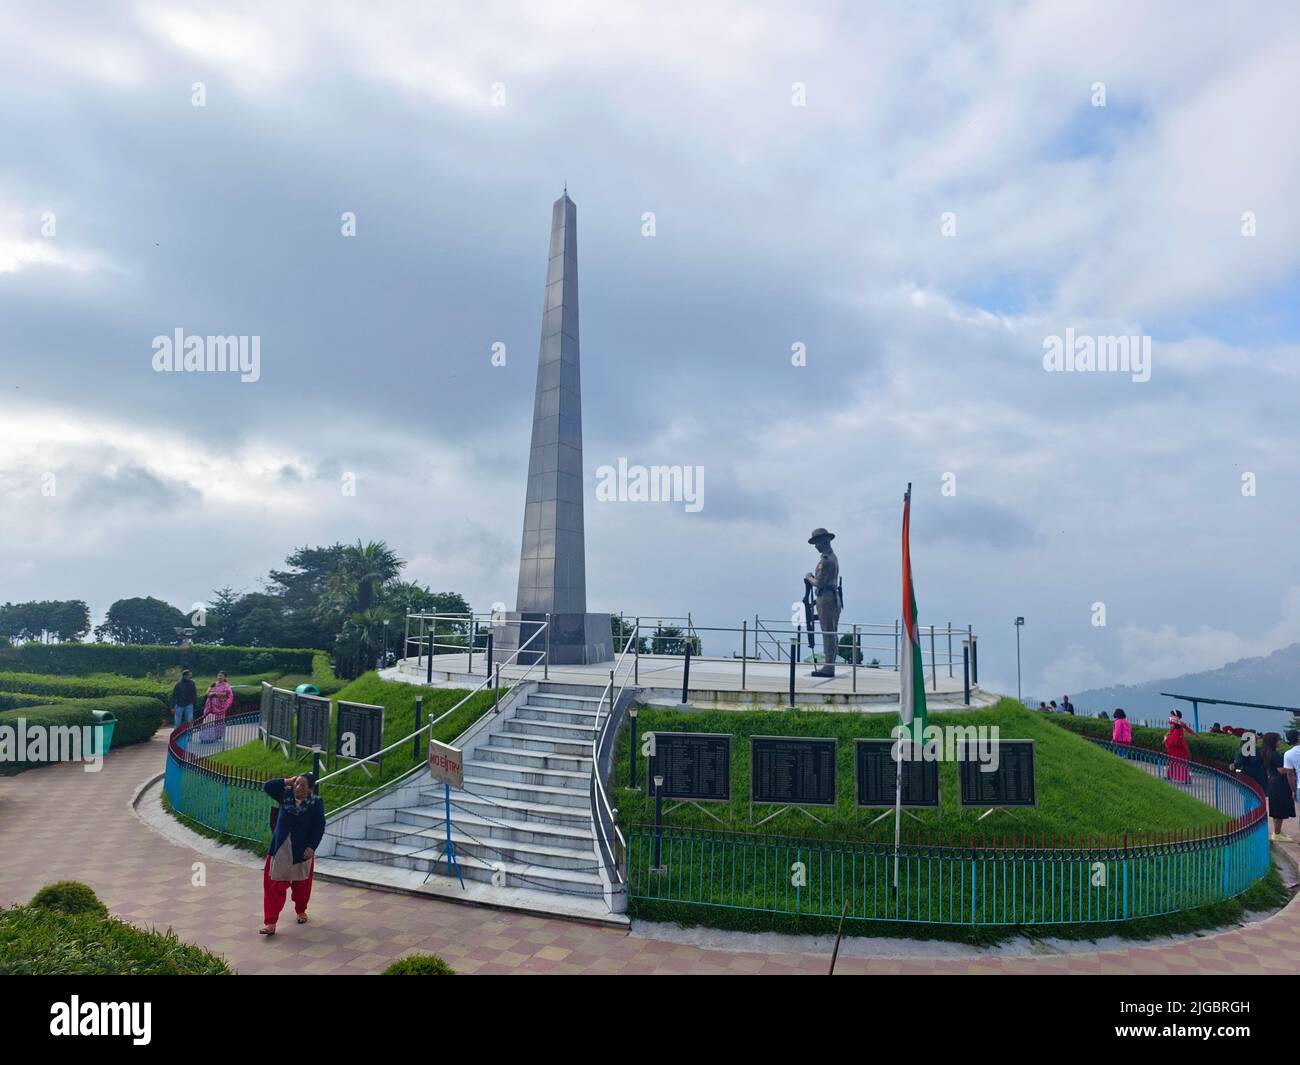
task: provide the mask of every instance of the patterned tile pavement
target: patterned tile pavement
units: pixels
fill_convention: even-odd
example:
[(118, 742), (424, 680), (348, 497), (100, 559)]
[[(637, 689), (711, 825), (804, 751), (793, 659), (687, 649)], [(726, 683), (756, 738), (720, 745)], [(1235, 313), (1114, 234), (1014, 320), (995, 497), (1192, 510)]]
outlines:
[[(619, 930), (318, 881), (314, 888), (309, 925), (297, 926), (286, 914), (274, 939), (259, 936), (261, 892), (260, 866), (214, 860), (161, 836), (129, 810), (136, 788), (162, 768), (166, 730), (147, 743), (113, 752), (96, 775), (85, 773), (80, 765), (61, 765), (0, 779), (0, 905), (24, 901), (45, 883), (72, 878), (88, 882), (115, 915), (142, 926), (172, 927), (180, 937), (221, 953), (238, 972), (375, 973), (403, 954), (433, 951), (462, 973), (575, 974), (824, 974), (829, 958), (821, 953), (759, 953), (703, 947), (629, 935)], [(882, 958), (840, 956), (836, 973), (990, 975), (1008, 973), (1247, 974), (1300, 972), (1300, 900), (1298, 896), (1282, 911), (1252, 926), (1172, 943), (1050, 955)], [(206, 886), (193, 886), (193, 862), (206, 862)], [(1284, 844), (1295, 858), (1300, 852), (1293, 842)]]

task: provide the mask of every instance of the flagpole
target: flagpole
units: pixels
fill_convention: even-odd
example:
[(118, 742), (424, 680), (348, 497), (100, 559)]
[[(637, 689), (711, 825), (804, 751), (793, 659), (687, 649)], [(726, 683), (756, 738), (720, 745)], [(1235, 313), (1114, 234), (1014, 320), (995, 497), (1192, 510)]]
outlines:
[[(902, 738), (895, 744), (896, 778), (895, 831), (893, 890), (896, 897), (898, 889), (899, 856), (901, 832)], [(911, 676), (910, 668), (911, 662), (911, 649), (909, 640), (909, 672), (904, 675), (900, 662), (900, 724), (909, 724), (902, 721), (904, 705), (904, 676)], [(904, 524), (906, 528), (910, 507), (911, 484), (909, 481), (904, 500)], [(908, 593), (906, 572), (903, 572), (903, 593), (905, 601)]]

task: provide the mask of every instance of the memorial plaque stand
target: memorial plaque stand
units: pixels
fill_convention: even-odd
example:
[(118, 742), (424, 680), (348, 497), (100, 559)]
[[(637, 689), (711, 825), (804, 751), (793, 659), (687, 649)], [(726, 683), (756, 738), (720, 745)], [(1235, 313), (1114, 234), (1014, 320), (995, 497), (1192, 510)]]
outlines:
[[(779, 808), (773, 813), (754, 824), (754, 827), (758, 827), (785, 812), (790, 811), (796, 811), (804, 813), (818, 824), (824, 824), (824, 822), (809, 810), (802, 806), (787, 805)], [(751, 799), (750, 806), (750, 820), (753, 824), (753, 808), (754, 804)]]
[[(887, 809), (869, 822), (867, 827), (871, 827), (878, 822), (894, 814), (895, 810)], [(920, 824), (924, 824), (921, 818), (906, 809), (901, 809), (902, 815), (909, 817)]]
[(1001, 812), (1005, 813), (1014, 818), (1015, 816), (1012, 810), (1006, 807), (991, 807), (983, 812), (976, 820), (977, 823), (994, 813)]
[(664, 812), (669, 813), (684, 806), (691, 806), (720, 824), (724, 823), (721, 818), (711, 812), (698, 802), (691, 800), (685, 800), (678, 802), (672, 806), (665, 809)]

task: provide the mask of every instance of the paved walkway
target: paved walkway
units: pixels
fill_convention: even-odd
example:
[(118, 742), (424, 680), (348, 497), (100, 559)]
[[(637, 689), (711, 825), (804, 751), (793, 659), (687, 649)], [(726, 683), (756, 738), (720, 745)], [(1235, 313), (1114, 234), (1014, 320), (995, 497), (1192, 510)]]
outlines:
[[(113, 752), (96, 775), (70, 763), (0, 779), (0, 905), (26, 901), (45, 883), (68, 878), (88, 882), (115, 915), (142, 926), (172, 927), (181, 938), (222, 954), (238, 972), (375, 973), (407, 952), (436, 952), (461, 973), (777, 973), (825, 973), (827, 953), (758, 953), (691, 945), (554, 919), (541, 918), (317, 881), (313, 891), (311, 924), (296, 926), (287, 905), (279, 935), (269, 940), (256, 934), (261, 918), (260, 863), (211, 859), (156, 832), (131, 810), (132, 795), (163, 766), (167, 731), (160, 731), (151, 742)], [(1300, 970), (1300, 907), (1299, 898), (1281, 912), (1253, 926), (1178, 942), (1078, 953), (1015, 955), (1005, 951), (976, 953), (935, 946), (935, 957), (885, 958), (852, 955), (861, 945), (849, 943), (836, 972), (887, 974), (1110, 973), (1160, 974), (1294, 972)], [(206, 886), (193, 886), (195, 862), (206, 865)]]

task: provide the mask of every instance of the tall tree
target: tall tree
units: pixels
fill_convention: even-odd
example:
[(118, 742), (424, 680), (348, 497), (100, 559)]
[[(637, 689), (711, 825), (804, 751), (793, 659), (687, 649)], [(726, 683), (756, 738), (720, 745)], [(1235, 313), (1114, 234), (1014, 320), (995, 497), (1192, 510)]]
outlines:
[(105, 623), (95, 628), (96, 637), (120, 643), (151, 644), (168, 644), (177, 642), (177, 628), (188, 627), (188, 617), (179, 609), (153, 597), (118, 600), (110, 606)]

